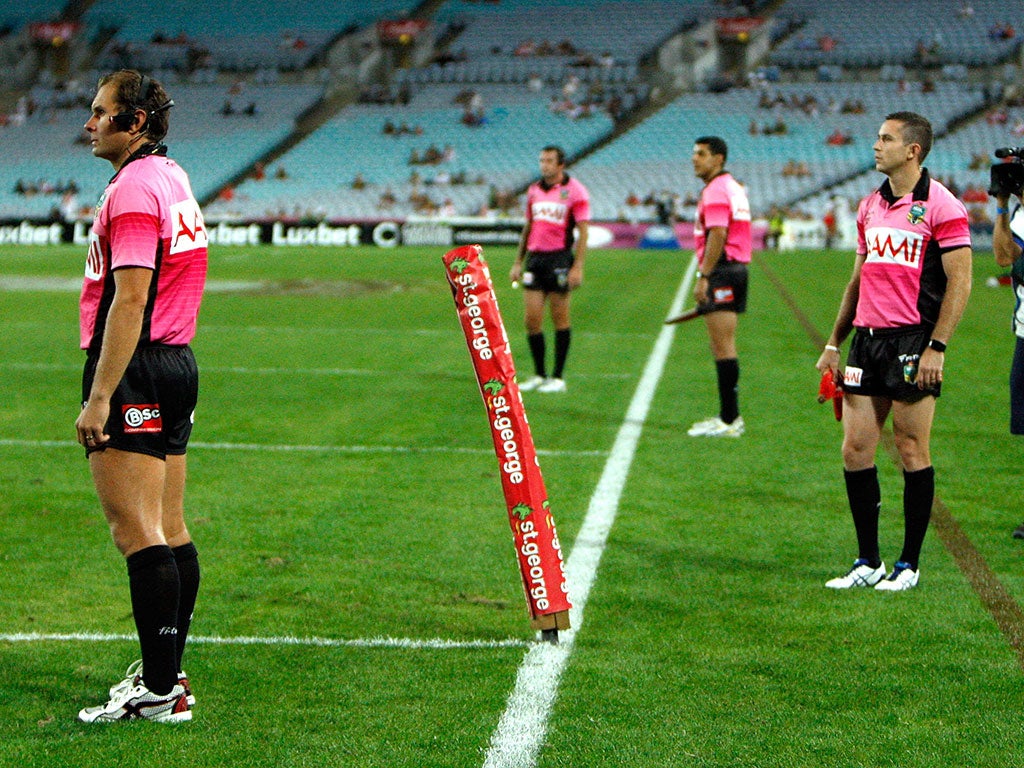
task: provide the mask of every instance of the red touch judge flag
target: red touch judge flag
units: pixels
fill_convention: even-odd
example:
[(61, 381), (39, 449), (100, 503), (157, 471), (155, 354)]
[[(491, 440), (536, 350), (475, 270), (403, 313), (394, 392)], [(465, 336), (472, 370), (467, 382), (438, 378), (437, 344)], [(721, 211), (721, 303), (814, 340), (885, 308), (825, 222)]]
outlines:
[(569, 629), (567, 589), (561, 548), (518, 385), (509, 344), (481, 246), (472, 245), (450, 250), (442, 259), (485, 405), (491, 434), (499, 465), (502, 484), (532, 625), (540, 630)]

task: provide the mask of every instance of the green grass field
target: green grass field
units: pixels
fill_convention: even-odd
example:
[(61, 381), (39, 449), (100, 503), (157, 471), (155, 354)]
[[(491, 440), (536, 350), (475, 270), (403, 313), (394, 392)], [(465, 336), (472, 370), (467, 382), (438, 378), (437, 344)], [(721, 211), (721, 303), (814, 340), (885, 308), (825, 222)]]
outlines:
[[(193, 722), (176, 728), (141, 723), (98, 727), (76, 723), (78, 708), (98, 703), (136, 653), (124, 565), (109, 539), (74, 432), (82, 354), (77, 348), (77, 284), (85, 255), (77, 248), (0, 248), (0, 734), (0, 766), (238, 766), (481, 767), (535, 633), (530, 630), (484, 412), (437, 249), (214, 249), (196, 349), (203, 385), (190, 457), (189, 518), (205, 570), (186, 665), (198, 699)], [(822, 583), (846, 569), (856, 553), (841, 476), (840, 427), (815, 397), (819, 377), (813, 367), (853, 261), (850, 252), (761, 253), (752, 274), (751, 309), (741, 322), (743, 439), (717, 441), (688, 438), (685, 428), (715, 411), (714, 373), (700, 324), (678, 326), (629, 473), (536, 760), (538, 768), (653, 766), (870, 768), (881, 766), (1011, 765), (1018, 750), (1024, 645), (1022, 546), (1008, 535), (1020, 521), (1019, 444), (1007, 433), (1011, 291), (984, 286), (996, 270), (990, 253), (976, 254), (975, 292), (949, 353), (933, 444), (940, 510), (923, 552), (920, 588), (903, 594), (832, 593)], [(568, 395), (523, 395), (564, 550), (572, 547), (691, 254), (655, 251), (594, 251), (575, 303)], [(902, 543), (901, 477), (890, 455), (880, 451), (883, 558), (892, 563)], [(520, 371), (528, 370), (520, 298), (504, 281), (513, 251), (486, 250)]]

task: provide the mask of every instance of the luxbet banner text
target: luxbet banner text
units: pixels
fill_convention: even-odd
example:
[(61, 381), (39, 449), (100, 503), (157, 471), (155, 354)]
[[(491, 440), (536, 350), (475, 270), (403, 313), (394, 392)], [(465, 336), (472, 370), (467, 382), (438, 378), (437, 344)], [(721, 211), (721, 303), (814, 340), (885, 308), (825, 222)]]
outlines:
[(534, 628), (545, 630), (569, 628), (569, 608), (561, 548), (518, 386), (511, 352), (486, 263), (479, 244), (453, 249), (444, 255), (443, 262), (484, 401), (491, 434), (497, 456), (503, 490), (529, 610)]

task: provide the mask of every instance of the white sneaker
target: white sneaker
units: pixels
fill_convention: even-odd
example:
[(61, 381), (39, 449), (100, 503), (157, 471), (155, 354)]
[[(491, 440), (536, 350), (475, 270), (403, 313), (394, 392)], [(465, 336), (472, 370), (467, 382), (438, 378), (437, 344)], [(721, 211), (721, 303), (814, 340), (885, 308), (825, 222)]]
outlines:
[(876, 586), (886, 575), (885, 563), (881, 563), (878, 568), (872, 568), (866, 559), (857, 559), (850, 570), (846, 575), (829, 580), (824, 586), (834, 589), (847, 589), (855, 587), (867, 587)]
[(560, 378), (549, 378), (541, 385), (537, 389), (538, 392), (545, 393), (563, 393), (567, 391), (567, 386), (564, 380)]
[(688, 431), (689, 436), (693, 436), (702, 435), (707, 430), (712, 427), (720, 421), (719, 417), (716, 416), (700, 421), (694, 423)]
[(725, 423), (718, 417), (703, 422), (699, 422), (693, 425), (688, 431), (688, 435), (693, 436), (718, 437), (732, 437), (737, 438), (744, 434), (745, 428), (745, 423), (741, 416), (736, 418), (732, 423)]
[(131, 687), (119, 685), (115, 686), (117, 693), (105, 705), (83, 708), (78, 715), (78, 720), (88, 723), (143, 719), (159, 722), (182, 722), (191, 720), (192, 714), (188, 704), (184, 686), (177, 683), (167, 695), (154, 694), (143, 683)]
[[(122, 680), (109, 690), (109, 697), (112, 699), (122, 694), (127, 690), (142, 683), (143, 665), (141, 658), (129, 665)], [(187, 701), (190, 709), (195, 706), (196, 700), (186, 673), (183, 671), (178, 673), (178, 684), (182, 685), (185, 690)]]
[(919, 576), (919, 572), (911, 568), (909, 564), (901, 561), (895, 564), (893, 572), (886, 577), (875, 584), (875, 589), (881, 591), (903, 591), (913, 588), (918, 584)]
[(521, 382), (518, 387), (520, 391), (531, 391), (536, 389), (547, 381), (542, 377), (535, 375)]

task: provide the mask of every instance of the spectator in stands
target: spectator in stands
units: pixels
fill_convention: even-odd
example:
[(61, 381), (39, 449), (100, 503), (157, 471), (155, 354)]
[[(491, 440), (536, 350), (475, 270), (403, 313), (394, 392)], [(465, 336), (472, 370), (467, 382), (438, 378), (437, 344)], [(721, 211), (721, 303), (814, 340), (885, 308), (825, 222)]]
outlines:
[(837, 128), (826, 138), (826, 143), (830, 146), (845, 146), (853, 143), (853, 139), (851, 135)]
[(284, 180), (289, 178), (287, 171), (283, 165), (279, 163), (276, 168), (274, 175), (274, 178), (278, 180)]
[(354, 190), (362, 190), (366, 188), (367, 184), (362, 174), (357, 172), (351, 184), (351, 188)]
[[(570, 293), (582, 285), (590, 216), (589, 192), (579, 181), (565, 173), (565, 153), (559, 146), (547, 145), (540, 151), (539, 162), (541, 179), (530, 185), (527, 194), (526, 223), (521, 236), (517, 256), (508, 276), (514, 285), (522, 282), (524, 288), (525, 326), (535, 374), (520, 384), (520, 390), (556, 393), (567, 391), (563, 373), (571, 342)], [(554, 329), (554, 365), (550, 379), (547, 374), (543, 323), (545, 304), (548, 305)]]
[(388, 187), (380, 195), (378, 203), (378, 209), (383, 210), (390, 210), (398, 202), (392, 190)]

